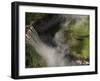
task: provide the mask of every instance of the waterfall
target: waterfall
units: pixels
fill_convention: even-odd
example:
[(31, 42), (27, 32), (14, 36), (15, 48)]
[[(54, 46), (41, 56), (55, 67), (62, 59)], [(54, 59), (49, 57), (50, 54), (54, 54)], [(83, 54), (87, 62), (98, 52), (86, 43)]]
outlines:
[[(32, 25), (31, 26), (28, 31), (28, 33), (26, 33), (26, 42), (28, 42), (31, 46), (32, 44), (33, 49), (35, 49), (35, 50), (45, 61), (47, 66), (54, 66), (52, 67), (59, 66), (68, 66), (79, 65), (81, 64), (74, 61), (73, 60), (70, 56), (69, 53), (70, 55), (69, 48), (70, 48), (67, 44), (64, 36), (64, 32), (66, 29), (66, 27), (70, 27), (69, 24), (72, 23), (71, 21), (75, 20), (74, 27), (75, 28), (79, 28), (82, 23), (87, 22), (87, 20), (86, 22), (88, 16), (70, 15), (55, 15), (50, 18), (45, 20), (45, 19), (41, 21), (41, 20), (38, 22), (36, 22)], [(52, 31), (52, 36), (51, 34)]]
[(34, 50), (35, 49), (38, 54), (46, 61), (47, 66), (54, 66), (52, 67), (59, 66), (72, 65), (72, 63), (69, 59), (69, 58), (66, 57), (65, 59), (65, 55), (67, 55), (68, 50), (67, 52), (68, 46), (64, 44), (64, 39), (63, 32), (61, 31), (56, 32), (53, 40), (54, 40), (57, 45), (58, 46), (54, 47), (48, 45), (43, 42), (42, 41), (39, 36), (37, 32), (36, 31), (33, 26), (32, 26), (30, 30), (29, 29), (26, 39), (32, 46)]

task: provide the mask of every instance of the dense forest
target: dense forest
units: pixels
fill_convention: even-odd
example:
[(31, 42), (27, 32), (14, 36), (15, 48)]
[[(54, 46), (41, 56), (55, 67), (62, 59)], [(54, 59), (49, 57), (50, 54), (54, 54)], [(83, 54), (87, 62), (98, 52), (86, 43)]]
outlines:
[[(26, 44), (26, 53), (25, 62), (26, 68), (40, 67), (57, 66), (62, 66), (85, 65), (89, 65), (89, 16), (87, 15), (81, 15), (63, 14), (55, 14), (37, 13), (27, 13), (25, 14), (26, 20), (25, 28), (26, 30), (26, 38), (25, 36)], [(45, 55), (47, 54), (47, 57), (43, 56), (42, 52), (46, 54)], [(49, 53), (43, 51), (43, 50), (48, 51)], [(54, 55), (54, 53), (56, 49), (56, 53)], [(36, 45), (34, 42), (34, 41), (37, 43)], [(47, 47), (44, 49), (43, 48), (43, 47)], [(40, 50), (42, 50), (42, 51), (38, 52)], [(53, 62), (55, 63), (51, 63), (51, 61)], [(51, 51), (53, 50), (54, 52)], [(56, 60), (51, 60), (54, 59)], [(65, 60), (60, 60), (63, 59)], [(50, 59), (50, 60), (49, 59), (50, 56)], [(55, 57), (53, 58), (51, 57)], [(34, 29), (36, 30), (33, 30)], [(39, 36), (36, 36), (37, 35)], [(38, 51), (37, 50), (38, 48)], [(39, 54), (40, 53), (42, 54)]]

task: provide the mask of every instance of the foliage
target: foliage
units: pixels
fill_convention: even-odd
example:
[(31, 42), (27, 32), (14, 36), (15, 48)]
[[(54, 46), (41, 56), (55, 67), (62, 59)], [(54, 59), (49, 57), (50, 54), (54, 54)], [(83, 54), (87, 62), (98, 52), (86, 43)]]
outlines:
[(46, 63), (45, 62), (40, 55), (36, 53), (36, 52), (32, 47), (31, 45), (27, 44), (26, 45), (26, 63), (25, 61), (26, 65), (26, 69), (28, 66), (28, 68), (37, 67), (42, 67), (46, 66)]
[(66, 28), (64, 32), (65, 32), (65, 35), (67, 43), (69, 46), (70, 53), (74, 58), (81, 59), (89, 59), (89, 20), (88, 16), (84, 18), (83, 16), (82, 20), (78, 21), (72, 20)]
[(26, 13), (26, 25), (28, 25), (33, 21), (37, 22), (36, 21), (43, 18), (49, 14), (41, 13), (34, 13), (36, 14), (32, 13)]

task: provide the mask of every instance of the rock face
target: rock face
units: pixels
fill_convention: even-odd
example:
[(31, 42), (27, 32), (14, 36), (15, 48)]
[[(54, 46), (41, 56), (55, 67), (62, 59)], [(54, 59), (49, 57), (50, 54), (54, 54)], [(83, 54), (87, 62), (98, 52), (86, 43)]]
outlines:
[(55, 34), (60, 28), (60, 24), (64, 22), (65, 20), (65, 18), (63, 16), (59, 15), (55, 14), (57, 15), (51, 14), (47, 16), (46, 17), (41, 19), (34, 23), (32, 25), (39, 35), (41, 40), (49, 45), (54, 46), (55, 46), (55, 44), (53, 40), (53, 38)]

